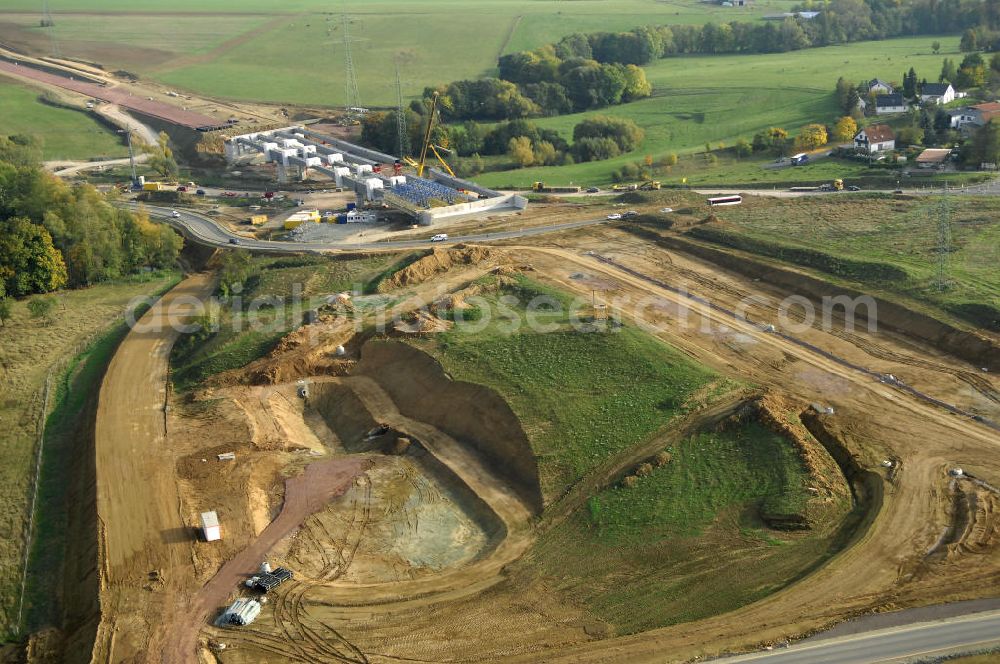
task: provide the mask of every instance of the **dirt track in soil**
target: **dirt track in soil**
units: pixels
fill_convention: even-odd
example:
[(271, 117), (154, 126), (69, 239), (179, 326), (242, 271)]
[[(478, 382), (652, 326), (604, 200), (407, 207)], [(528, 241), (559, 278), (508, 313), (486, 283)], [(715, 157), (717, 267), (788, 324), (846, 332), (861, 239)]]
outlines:
[(301, 525), (306, 518), (325, 507), (331, 499), (343, 493), (364, 471), (367, 462), (358, 457), (343, 457), (314, 462), (307, 467), (304, 473), (286, 481), (285, 499), (280, 513), (249, 546), (227, 562), (211, 580), (194, 596), (183, 619), (173, 624), (166, 640), (166, 644), (161, 661), (165, 664), (187, 664), (195, 651), (200, 629), (214, 611), (218, 610), (247, 577), (256, 571), (271, 549), (280, 541)]

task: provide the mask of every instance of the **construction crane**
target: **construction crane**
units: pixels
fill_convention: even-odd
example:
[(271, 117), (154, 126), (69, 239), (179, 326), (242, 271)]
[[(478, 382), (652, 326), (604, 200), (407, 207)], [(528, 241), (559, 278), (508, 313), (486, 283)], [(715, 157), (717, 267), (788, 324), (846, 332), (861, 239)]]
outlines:
[(427, 152), (431, 151), (445, 169), (452, 177), (456, 177), (454, 172), (442, 157), (438, 150), (443, 150), (447, 151), (447, 149), (433, 144), (431, 140), (433, 130), (436, 116), (439, 93), (435, 92), (431, 100), (427, 126), (425, 131), (424, 140), (420, 155), (419, 161), (415, 161), (407, 157), (406, 161), (417, 170), (417, 176), (421, 178), (426, 167)]

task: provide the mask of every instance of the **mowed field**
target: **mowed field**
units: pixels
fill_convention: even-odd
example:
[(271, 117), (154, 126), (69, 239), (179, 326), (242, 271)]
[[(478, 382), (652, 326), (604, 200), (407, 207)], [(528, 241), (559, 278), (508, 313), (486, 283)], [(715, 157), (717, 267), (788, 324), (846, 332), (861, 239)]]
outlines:
[[(960, 60), (957, 37), (939, 38), (943, 51), (935, 56), (930, 48), (935, 37), (916, 37), (821, 48), (782, 54), (719, 56), (698, 56), (664, 59), (644, 68), (655, 89), (652, 98), (599, 111), (605, 114), (634, 120), (646, 133), (645, 143), (635, 151), (610, 160), (557, 167), (520, 169), (515, 171), (486, 173), (476, 179), (490, 186), (529, 186), (533, 181), (546, 179), (554, 183), (607, 184), (613, 171), (630, 162), (641, 162), (647, 154), (657, 159), (671, 152), (703, 151), (707, 142), (715, 149), (721, 143), (730, 147), (739, 137), (750, 139), (755, 132), (772, 125), (794, 132), (812, 122), (831, 122), (840, 114), (832, 92), (839, 76), (855, 82), (876, 77), (892, 81), (901, 79), (903, 73), (913, 66), (920, 76), (936, 81), (944, 57)], [(538, 125), (558, 130), (570, 140), (573, 127), (592, 112), (537, 120)], [(705, 180), (725, 180), (725, 176)]]
[[(568, 3), (557, 0), (484, 0), (471, 5), (464, 0), (431, 0), (417, 3), (394, 0), (378, 0), (331, 5), (315, 0), (276, 3), (259, 0), (241, 3), (212, 0), (201, 2), (156, 0), (138, 5), (117, 0), (75, 1), (54, 4), (56, 23), (54, 33), (63, 54), (99, 62), (109, 69), (120, 68), (202, 94), (293, 104), (341, 106), (346, 102), (341, 8), (349, 14), (353, 58), (357, 69), (362, 103), (367, 106), (393, 105), (395, 101), (394, 64), (399, 61), (405, 97), (415, 97), (428, 85), (492, 73), (501, 53), (536, 47), (576, 31), (625, 30), (641, 25), (760, 19), (764, 14), (785, 11), (794, 4), (789, 0), (762, 0), (750, 8), (725, 8), (693, 1), (608, 0)], [(12, 0), (0, 12), (0, 42), (44, 54), (52, 52), (48, 34), (39, 27), (39, 4), (22, 0)]]
[(37, 135), (44, 140), (43, 158), (47, 160), (62, 159), (84, 159), (92, 157), (119, 157), (127, 155), (127, 151), (117, 136), (82, 112), (48, 106), (38, 101), (39, 91), (0, 77), (0, 136), (25, 133)]

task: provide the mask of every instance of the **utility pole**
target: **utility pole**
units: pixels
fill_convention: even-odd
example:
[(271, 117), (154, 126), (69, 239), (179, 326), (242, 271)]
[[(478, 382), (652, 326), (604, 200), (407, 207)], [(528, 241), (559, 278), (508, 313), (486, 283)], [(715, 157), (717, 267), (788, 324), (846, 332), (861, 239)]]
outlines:
[(395, 66), (397, 107), (396, 111), (397, 129), (397, 137), (398, 157), (401, 159), (409, 153), (410, 149), (404, 109), (399, 66), (398, 61)]
[(349, 20), (345, 5), (342, 15), (343, 36), (345, 53), (346, 85), (348, 116), (353, 117), (357, 112), (350, 109), (360, 108), (360, 98), (355, 68), (352, 55), (351, 48), (349, 30)]

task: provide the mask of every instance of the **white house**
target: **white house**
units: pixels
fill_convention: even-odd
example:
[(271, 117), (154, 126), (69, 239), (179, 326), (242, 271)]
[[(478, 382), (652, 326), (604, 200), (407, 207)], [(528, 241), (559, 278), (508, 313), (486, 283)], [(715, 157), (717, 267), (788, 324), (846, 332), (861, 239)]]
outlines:
[(875, 103), (875, 115), (881, 115), (899, 113), (903, 113), (907, 111), (907, 106), (902, 94), (897, 93), (895, 94), (877, 95)]
[(880, 79), (875, 78), (865, 83), (868, 92), (876, 94), (890, 95), (894, 93), (894, 89), (891, 84)]
[(948, 111), (951, 118), (951, 127), (958, 130), (973, 129), (982, 126), (1000, 114), (1000, 102), (988, 102), (969, 107), (965, 107), (958, 109)]
[(921, 103), (936, 104), (948, 104), (956, 98), (956, 92), (950, 83), (928, 83), (923, 85), (919, 96)]
[(882, 152), (890, 151), (895, 149), (895, 136), (892, 128), (884, 124), (875, 124), (860, 130), (854, 139), (854, 144), (856, 148), (870, 154), (874, 154)]

